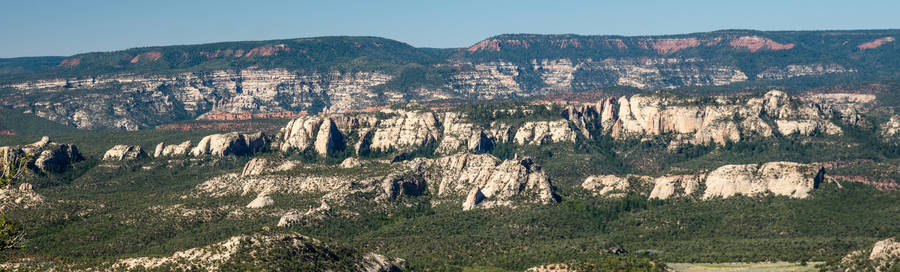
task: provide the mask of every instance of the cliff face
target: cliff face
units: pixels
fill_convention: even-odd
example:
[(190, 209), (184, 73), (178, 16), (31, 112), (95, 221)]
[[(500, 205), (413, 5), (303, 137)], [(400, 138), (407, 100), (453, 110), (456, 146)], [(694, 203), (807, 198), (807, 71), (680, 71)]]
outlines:
[[(258, 70), (254, 68), (235, 71), (218, 70), (204, 73), (184, 73), (172, 75), (147, 75), (125, 74), (99, 75), (91, 78), (53, 79), (30, 81), (8, 86), (24, 94), (19, 99), (3, 100), (4, 104), (61, 123), (87, 129), (108, 128), (135, 130), (160, 123), (200, 117), (208, 113), (232, 113), (255, 112), (266, 113), (292, 111), (317, 111), (327, 108), (338, 111), (364, 108), (378, 103), (372, 87), (386, 82), (391, 76), (380, 73), (310, 73), (290, 72), (284, 69)], [(67, 91), (73, 89), (81, 90), (77, 95)]]
[(698, 197), (702, 199), (723, 198), (733, 197), (738, 195), (749, 196), (756, 196), (768, 193), (795, 198), (804, 198), (824, 180), (825, 170), (820, 164), (805, 164), (790, 162), (769, 162), (764, 164), (724, 165), (706, 173), (682, 175), (667, 175), (655, 178), (631, 175), (623, 177), (611, 175), (597, 176), (590, 176), (583, 182), (582, 187), (596, 195), (607, 197), (621, 196), (629, 192), (648, 193), (644, 188), (649, 186), (653, 188), (649, 193), (648, 198), (665, 199), (675, 197)]
[[(59, 65), (32, 72), (0, 78), (0, 87), (15, 94), (0, 99), (0, 104), (57, 122), (81, 128), (114, 128), (134, 130), (163, 123), (225, 113), (268, 113), (338, 111), (357, 110), (378, 105), (451, 99), (487, 99), (529, 96), (559, 91), (581, 91), (613, 86), (628, 86), (646, 90), (669, 89), (690, 86), (719, 86), (742, 82), (820, 79), (830, 76), (874, 77), (898, 74), (895, 36), (900, 36), (898, 31), (826, 32), (788, 32), (720, 31), (716, 32), (662, 37), (627, 37), (560, 35), (503, 35), (486, 40), (466, 49), (422, 50), (390, 40), (347, 37), (272, 41), (267, 44), (224, 43), (195, 48), (191, 46), (135, 49), (113, 52), (78, 55), (59, 60)], [(11, 65), (21, 62), (24, 68), (30, 60), (8, 61)]]
[(615, 99), (609, 98), (597, 103), (572, 107), (567, 115), (577, 125), (587, 131), (587, 126), (598, 128), (602, 133), (617, 138), (641, 138), (651, 136), (668, 134), (674, 137), (672, 144), (688, 143), (699, 144), (724, 144), (728, 142), (738, 142), (749, 137), (771, 137), (776, 135), (789, 136), (793, 135), (808, 136), (817, 134), (838, 135), (843, 133), (841, 128), (830, 120), (834, 117), (841, 117), (850, 121), (859, 120), (858, 108), (866, 103), (859, 103), (841, 108), (828, 101), (813, 101), (791, 97), (782, 92), (773, 90), (760, 97), (717, 97), (704, 101), (694, 98), (682, 98), (657, 95), (649, 96), (637, 95)]
[(602, 136), (610, 136), (617, 139), (646, 139), (656, 137), (671, 139), (670, 149), (682, 144), (719, 145), (755, 138), (780, 137), (808, 137), (818, 135), (841, 135), (843, 131), (836, 121), (849, 125), (858, 125), (861, 114), (873, 99), (868, 95), (834, 94), (827, 96), (791, 97), (782, 92), (773, 90), (760, 96), (714, 97), (706, 99), (657, 94), (602, 99), (598, 102), (562, 105), (546, 105), (546, 109), (559, 112), (554, 116), (532, 117), (533, 110), (515, 108), (499, 110), (506, 113), (512, 112), (528, 118), (541, 120), (516, 122), (500, 120), (486, 124), (477, 122), (463, 112), (451, 110), (445, 111), (386, 109), (373, 113), (309, 115), (292, 120), (282, 129), (275, 149), (303, 151), (316, 145), (321, 154), (326, 155), (328, 150), (351, 148), (358, 154), (362, 152), (409, 151), (433, 146), (439, 154), (451, 154), (461, 151), (489, 153), (496, 144), (539, 145), (558, 143), (574, 143), (580, 139), (595, 139)]

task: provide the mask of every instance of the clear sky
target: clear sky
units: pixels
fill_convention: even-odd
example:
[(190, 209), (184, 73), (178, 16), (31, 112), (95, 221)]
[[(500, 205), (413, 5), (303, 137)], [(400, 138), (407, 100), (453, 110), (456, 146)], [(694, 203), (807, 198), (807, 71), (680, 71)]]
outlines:
[(491, 36), (506, 33), (555, 33), (638, 35), (690, 33), (733, 28), (767, 30), (877, 29), (900, 28), (900, 1), (832, 0), (674, 1), (565, 1), (559, 0), (471, 1), (467, 0), (441, 1), (420, 0), (414, 1), (273, 1), (127, 0), (92, 1), (88, 0), (0, 0), (0, 57), (64, 55), (96, 51), (107, 51), (144, 46), (206, 43), (222, 41), (259, 40), (336, 35), (358, 35), (386, 37), (421, 47), (465, 47)]

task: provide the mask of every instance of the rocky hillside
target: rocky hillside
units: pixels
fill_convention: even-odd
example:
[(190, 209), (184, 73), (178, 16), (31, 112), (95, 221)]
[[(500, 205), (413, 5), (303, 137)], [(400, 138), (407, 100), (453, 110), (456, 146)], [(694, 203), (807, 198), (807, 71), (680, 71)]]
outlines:
[(503, 35), (487, 39), (468, 48), (448, 49), (423, 49), (386, 39), (367, 37), (333, 37), (161, 47), (138, 48), (112, 52), (83, 54), (62, 58), (24, 58), (0, 60), (0, 105), (78, 128), (113, 128), (134, 130), (171, 122), (224, 113), (246, 114), (359, 110), (387, 104), (455, 99), (468, 100), (519, 97), (562, 91), (579, 91), (618, 86), (649, 90), (697, 86), (749, 85), (785, 82), (810, 86), (854, 80), (894, 79), (900, 69), (895, 39), (900, 33), (894, 30), (818, 32), (769, 32), (730, 30), (686, 35), (629, 37), (613, 36), (544, 35)]
[(222, 242), (207, 246), (180, 251), (168, 257), (142, 257), (119, 260), (110, 267), (114, 270), (136, 271), (153, 270), (166, 270), (170, 271), (183, 270), (228, 271), (250, 269), (270, 270), (321, 271), (346, 271), (389, 272), (402, 271), (405, 261), (401, 259), (391, 259), (375, 253), (357, 254), (347, 249), (331, 246), (316, 239), (293, 233), (284, 234), (257, 234), (236, 236)]

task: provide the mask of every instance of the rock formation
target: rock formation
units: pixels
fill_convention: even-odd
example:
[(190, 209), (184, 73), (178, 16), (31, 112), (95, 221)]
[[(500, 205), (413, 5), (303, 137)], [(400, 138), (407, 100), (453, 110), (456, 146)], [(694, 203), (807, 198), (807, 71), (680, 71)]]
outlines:
[(346, 159), (340, 164), (340, 167), (345, 168), (351, 168), (360, 167), (362, 164), (359, 159), (352, 157), (350, 157)]
[[(582, 184), (583, 189), (591, 191), (596, 195), (611, 196), (623, 196), (628, 191), (631, 186), (627, 177), (620, 177), (613, 175), (605, 175), (601, 176), (588, 176)], [(614, 193), (616, 195), (610, 195)]]
[(344, 149), (345, 145), (343, 135), (336, 125), (331, 119), (328, 119), (323, 121), (319, 128), (314, 144), (314, 150), (320, 155), (327, 156), (337, 151)]
[(687, 175), (668, 175), (655, 178), (644, 176), (629, 175), (624, 177), (609, 175), (588, 177), (581, 186), (585, 189), (592, 192), (596, 195), (617, 197), (629, 192), (645, 193), (645, 185), (652, 185), (652, 189), (649, 193), (649, 198), (665, 199), (675, 197), (691, 197), (698, 193), (701, 187), (705, 187), (701, 199), (726, 198), (738, 195), (753, 196), (768, 193), (796, 198), (804, 198), (824, 180), (824, 168), (818, 164), (804, 164), (792, 162), (769, 162), (762, 164), (732, 165), (722, 166), (708, 173)]
[(83, 159), (76, 146), (69, 144), (61, 144), (50, 141), (49, 137), (44, 136), (40, 141), (31, 144), (20, 146), (8, 146), (0, 147), (0, 173), (7, 175), (11, 171), (10, 166), (20, 167), (24, 164), (25, 168), (34, 173), (56, 173), (61, 172), (67, 168), (73, 163)]
[(162, 142), (157, 145), (154, 151), (154, 157), (158, 158), (163, 157), (167, 157), (184, 156), (188, 154), (191, 150), (192, 144), (190, 140), (188, 140), (176, 145), (166, 145)]
[(270, 197), (264, 194), (260, 194), (252, 201), (245, 207), (250, 208), (262, 208), (268, 206), (274, 205), (274, 200)]
[[(346, 144), (344, 134), (333, 119), (325, 116), (303, 116), (290, 121), (285, 127), (281, 129), (281, 137), (278, 148), (284, 152), (292, 151), (303, 152), (310, 148), (320, 155), (325, 156), (344, 149)], [(338, 119), (342, 116), (334, 116)]]
[(148, 156), (140, 146), (120, 145), (116, 145), (104, 153), (103, 160), (114, 161), (122, 161), (135, 160), (139, 159), (148, 158)]
[(384, 112), (392, 116), (386, 119), (379, 120), (377, 125), (372, 129), (371, 133), (366, 133), (360, 142), (364, 143), (358, 147), (358, 150), (363, 149), (382, 151), (388, 151), (389, 149), (402, 150), (414, 149), (428, 144), (435, 143), (440, 136), (441, 131), (439, 127), (439, 122), (436, 116), (433, 112), (414, 111), (396, 110)]
[(706, 189), (703, 195), (704, 199), (719, 197), (726, 198), (740, 194), (748, 196), (770, 193), (797, 198), (805, 198), (824, 178), (824, 168), (817, 164), (804, 164), (789, 162), (771, 162), (759, 165), (754, 164), (742, 165), (729, 165), (723, 166), (709, 173), (705, 181)]
[(874, 244), (871, 250), (859, 250), (851, 252), (842, 258), (840, 262), (834, 265), (826, 267), (822, 270), (833, 271), (874, 271), (879, 272), (892, 271), (896, 271), (898, 263), (900, 265), (900, 243), (896, 237), (879, 241)]
[[(199, 269), (206, 271), (212, 271), (238, 269), (247, 265), (262, 270), (277, 270), (287, 262), (294, 262), (292, 267), (305, 271), (310, 269), (329, 270), (341, 269), (348, 267), (353, 271), (377, 272), (382, 271), (386, 272), (401, 271), (405, 265), (405, 261), (401, 259), (391, 259), (374, 253), (358, 254), (348, 249), (336, 248), (326, 244), (316, 239), (293, 233), (282, 234), (255, 234), (235, 236), (222, 242), (202, 247), (176, 252), (171, 256), (165, 257), (140, 257), (120, 260), (113, 264), (111, 270), (152, 270), (156, 269), (177, 270)], [(311, 265), (307, 260), (320, 260), (322, 264), (331, 264), (335, 267), (326, 267)]]
[(654, 179), (654, 186), (648, 198), (667, 199), (671, 197), (683, 197), (692, 195), (699, 190), (700, 184), (704, 177), (700, 175), (670, 175), (661, 177)]
[(320, 206), (311, 208), (305, 213), (301, 213), (296, 211), (292, 211), (287, 213), (280, 218), (277, 227), (289, 227), (293, 225), (297, 224), (305, 220), (309, 220), (320, 219), (331, 214), (331, 207), (323, 200)]
[(569, 126), (569, 122), (566, 120), (559, 120), (555, 121), (527, 122), (517, 129), (514, 138), (515, 143), (522, 145), (530, 144), (533, 145), (539, 145), (552, 142), (575, 142), (576, 136), (574, 131)]
[[(325, 193), (324, 198), (337, 204), (344, 203), (348, 197), (353, 195), (370, 196), (374, 195), (373, 201), (389, 201), (402, 197), (414, 197), (429, 193), (439, 201), (465, 201), (468, 194), (473, 190), (478, 190), (481, 196), (473, 203), (465, 204), (469, 208), (484, 208), (498, 206), (512, 206), (517, 202), (532, 203), (550, 203), (556, 201), (554, 190), (546, 173), (529, 158), (502, 161), (488, 154), (477, 154), (461, 153), (434, 159), (418, 158), (405, 162), (392, 164), (390, 172), (378, 176), (367, 174), (353, 175), (273, 174), (254, 174), (256, 168), (265, 162), (251, 161), (245, 168), (247, 175), (229, 174), (211, 179), (197, 186), (197, 192), (213, 196), (279, 193), (282, 194)], [(364, 167), (360, 172), (367, 173)]]
[(886, 140), (884, 141), (890, 141), (895, 140), (896, 136), (900, 134), (900, 115), (892, 115), (888, 121), (881, 125), (880, 132), (881, 136)]
[(255, 157), (248, 162), (245, 166), (242, 171), (241, 176), (250, 176), (259, 175), (272, 172), (287, 171), (292, 169), (298, 165), (298, 163), (294, 161), (282, 161), (278, 159), (273, 158), (261, 157)]
[(245, 155), (254, 153), (263, 150), (268, 144), (268, 138), (260, 132), (252, 134), (244, 134), (233, 132), (231, 133), (210, 135), (205, 137), (191, 150), (190, 155), (197, 157), (207, 155), (217, 156), (221, 157), (231, 155)]
[(426, 177), (426, 181), (433, 195), (440, 197), (465, 197), (469, 203), (464, 203), (464, 207), (469, 209), (477, 207), (510, 206), (514, 198), (523, 199), (528, 202), (543, 203), (556, 202), (554, 190), (549, 178), (531, 158), (517, 159), (501, 161), (489, 154), (477, 154), (462, 153), (454, 155), (445, 156), (426, 163), (431, 165), (429, 173)]
[(468, 121), (466, 117), (457, 112), (447, 112), (442, 115), (443, 117), (441, 124), (443, 128), (441, 140), (436, 152), (443, 154), (453, 154), (463, 150), (463, 149), (475, 152), (485, 152), (490, 150), (490, 141), (481, 129), (474, 124)]

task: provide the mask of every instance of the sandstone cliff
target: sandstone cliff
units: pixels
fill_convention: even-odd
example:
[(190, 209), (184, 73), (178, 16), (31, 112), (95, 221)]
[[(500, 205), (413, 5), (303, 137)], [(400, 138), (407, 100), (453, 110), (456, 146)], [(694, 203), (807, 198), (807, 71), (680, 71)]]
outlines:
[(190, 151), (192, 144), (190, 140), (188, 140), (176, 145), (175, 144), (167, 145), (161, 142), (156, 147), (154, 151), (154, 157), (158, 158), (161, 157), (168, 157), (183, 156), (187, 155)]
[[(525, 97), (563, 91), (585, 91), (617, 86), (627, 86), (648, 90), (670, 89), (694, 86), (719, 86), (745, 82), (802, 81), (809, 78), (814, 85), (831, 75), (845, 75), (868, 79), (892, 79), (897, 67), (890, 50), (896, 49), (896, 30), (848, 33), (826, 32), (766, 33), (739, 30), (691, 34), (680, 37), (619, 37), (563, 35), (503, 35), (487, 39), (465, 49), (420, 49), (387, 39), (352, 37), (329, 38), (325, 41), (311, 42), (318, 38), (268, 41), (266, 45), (247, 47), (241, 43), (223, 43), (195, 46), (178, 46), (164, 50), (143, 48), (72, 56), (35, 71), (27, 65), (5, 69), (14, 76), (0, 87), (14, 91), (15, 95), (4, 97), (3, 105), (61, 123), (83, 128), (112, 128), (134, 130), (170, 122), (223, 113), (286, 113), (359, 110), (373, 106), (454, 99), (484, 99)], [(788, 63), (766, 60), (775, 51), (792, 61)], [(429, 77), (408, 78), (406, 71), (425, 72)], [(860, 73), (877, 69), (882, 73)]]
[(252, 134), (244, 134), (233, 132), (231, 133), (210, 135), (205, 137), (191, 150), (190, 155), (197, 157), (207, 155), (217, 156), (238, 155), (245, 155), (254, 153), (265, 149), (268, 145), (268, 137), (260, 132)]
[(797, 198), (806, 198), (810, 191), (818, 186), (824, 179), (824, 168), (817, 164), (802, 164), (790, 162), (770, 162), (759, 165), (754, 164), (744, 165), (729, 165), (723, 166), (709, 173), (705, 179), (706, 189), (703, 195), (704, 199), (719, 197), (726, 198), (739, 194), (749, 196), (753, 196), (765, 193), (769, 193)]
[[(656, 178), (644, 176), (629, 175), (624, 177), (611, 175), (599, 176), (589, 176), (581, 186), (596, 195), (611, 197), (621, 196), (625, 193), (631, 192), (646, 193), (645, 184), (653, 187), (649, 194), (649, 198), (665, 199), (675, 197), (699, 197), (703, 199), (720, 198), (726, 198), (738, 195), (749, 196), (756, 196), (768, 193), (795, 198), (804, 198), (824, 180), (825, 169), (820, 164), (804, 164), (792, 162), (769, 162), (764, 164), (724, 165), (707, 173), (688, 175), (667, 175)], [(702, 196), (698, 195), (703, 187)]]
[(148, 158), (148, 156), (140, 146), (116, 145), (104, 153), (103, 160), (119, 161), (134, 160)]
[(754, 137), (788, 136), (792, 135), (807, 136), (818, 134), (843, 134), (841, 128), (830, 121), (832, 117), (843, 115), (838, 109), (791, 97), (780, 91), (773, 90), (760, 97), (715, 97), (710, 100), (701, 100), (697, 98), (683, 98), (660, 95), (637, 95), (615, 99), (606, 99), (590, 105), (585, 105), (569, 110), (566, 116), (585, 132), (592, 128), (616, 138), (642, 138), (670, 134), (675, 138), (673, 145), (681, 143), (706, 144), (723, 144)]
[(432, 186), (428, 189), (437, 197), (467, 197), (462, 207), (467, 210), (478, 207), (511, 206), (514, 198), (536, 203), (551, 203), (556, 201), (553, 187), (548, 176), (531, 158), (517, 159), (501, 161), (489, 154), (475, 154), (461, 153), (448, 156), (425, 162), (431, 166), (426, 178), (427, 183)]

